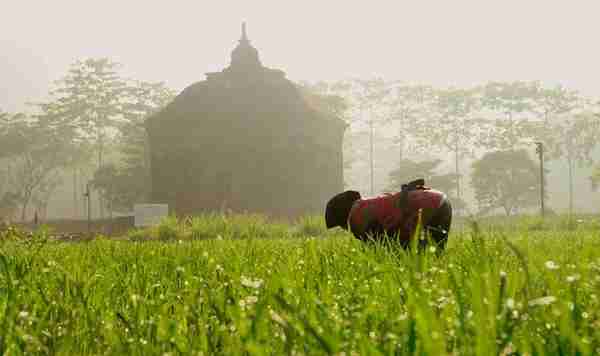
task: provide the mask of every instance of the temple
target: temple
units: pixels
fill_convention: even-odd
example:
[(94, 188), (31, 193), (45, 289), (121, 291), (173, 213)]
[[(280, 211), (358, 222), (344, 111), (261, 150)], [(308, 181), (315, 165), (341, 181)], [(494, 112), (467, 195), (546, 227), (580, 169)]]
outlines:
[(327, 199), (343, 189), (342, 139), (346, 125), (341, 119), (315, 110), (307, 104), (296, 85), (287, 79), (283, 71), (262, 66), (258, 53), (249, 40), (243, 23), (241, 38), (232, 53), (230, 65), (219, 72), (206, 73), (206, 80), (195, 83), (185, 89), (163, 110), (147, 119), (146, 126), (149, 139), (152, 177), (152, 203), (168, 203), (172, 213), (187, 215), (226, 209), (236, 212), (246, 212), (293, 216), (310, 213), (322, 213)]

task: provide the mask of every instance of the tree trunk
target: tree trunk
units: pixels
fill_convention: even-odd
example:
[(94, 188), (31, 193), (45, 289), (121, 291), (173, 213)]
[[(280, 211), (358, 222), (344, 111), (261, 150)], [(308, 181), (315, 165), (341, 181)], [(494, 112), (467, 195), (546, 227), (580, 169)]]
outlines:
[(83, 184), (83, 183), (86, 179), (85, 178), (84, 172), (82, 168), (80, 168), (78, 174), (79, 178), (77, 183), (78, 187), (78, 207), (81, 207), (81, 211), (78, 212), (78, 217), (85, 218), (86, 216), (86, 203), (84, 195), (85, 190)]
[(107, 205), (109, 217), (110, 220), (112, 220), (113, 216), (113, 206), (114, 196), (113, 191), (114, 193), (114, 188), (111, 184), (109, 195), (108, 193)]
[(28, 205), (28, 200), (22, 203), (21, 220), (23, 222), (25, 222), (26, 218), (26, 213)]
[(399, 158), (401, 162), (404, 158), (404, 151), (406, 140), (405, 141), (406, 135), (403, 133), (405, 132), (406, 124), (405, 124), (408, 119), (408, 114), (405, 112), (403, 112), (400, 117), (400, 133), (398, 137), (399, 141)]
[(567, 157), (568, 162), (569, 182), (569, 217), (571, 217), (573, 213), (573, 160), (570, 153)]
[(41, 212), (41, 219), (44, 221), (48, 220), (47, 219), (48, 204), (48, 200), (42, 205)]
[(373, 158), (374, 144), (373, 140), (374, 138), (374, 131), (372, 115), (371, 116), (369, 121), (370, 129), (370, 188), (371, 196), (375, 195), (374, 194), (374, 156)]
[[(148, 133), (144, 133), (144, 167), (146, 179), (147, 179), (148, 189), (145, 190), (143, 198), (144, 203), (150, 201), (152, 193), (153, 181), (152, 183), (151, 158), (151, 151), (149, 138), (147, 134)], [(343, 170), (343, 164), (342, 166), (342, 172)]]
[(459, 165), (459, 156), (458, 149), (456, 149), (455, 152), (455, 165), (456, 185), (456, 193), (457, 199), (460, 199), (460, 179), (459, 174), (460, 176)]
[[(455, 155), (455, 172), (456, 178), (455, 176), (456, 182), (456, 189), (457, 205), (460, 200), (461, 195), (460, 192), (460, 181), (459, 160), (459, 150), (458, 139), (456, 139), (455, 143), (455, 147), (454, 151)], [(460, 210), (461, 209), (456, 209), (457, 216), (458, 214)]]
[[(104, 139), (104, 135), (101, 129), (99, 129), (98, 132), (98, 170), (100, 170), (103, 166), (103, 161)], [(104, 217), (104, 200), (102, 196), (102, 194), (98, 194), (98, 199), (100, 218), (103, 219)]]
[(78, 199), (77, 178), (77, 168), (73, 168), (73, 218), (76, 219), (78, 218), (79, 207), (78, 206)]
[(402, 134), (399, 138), (399, 147), (400, 145), (399, 152), (399, 157), (400, 161), (402, 161), (404, 157), (404, 144), (405, 144), (404, 140), (404, 136)]

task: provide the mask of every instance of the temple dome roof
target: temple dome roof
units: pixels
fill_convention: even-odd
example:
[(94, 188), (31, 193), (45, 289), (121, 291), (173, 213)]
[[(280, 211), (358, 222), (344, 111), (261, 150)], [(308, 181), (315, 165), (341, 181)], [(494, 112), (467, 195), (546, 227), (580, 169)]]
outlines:
[(251, 124), (256, 121), (269, 120), (281, 123), (288, 122), (291, 128), (285, 134), (292, 133), (297, 128), (307, 129), (306, 136), (319, 135), (325, 126), (333, 126), (337, 130), (345, 131), (346, 123), (336, 116), (322, 112), (309, 105), (296, 85), (285, 77), (285, 73), (281, 70), (269, 68), (262, 65), (258, 52), (250, 43), (247, 36), (245, 22), (242, 26), (241, 37), (238, 44), (231, 54), (231, 64), (221, 71), (206, 73), (206, 80), (194, 83), (187, 87), (167, 106), (147, 120), (146, 124), (149, 129), (159, 135), (165, 131), (161, 121), (194, 121), (203, 126), (211, 121), (221, 121), (228, 124), (235, 121)]

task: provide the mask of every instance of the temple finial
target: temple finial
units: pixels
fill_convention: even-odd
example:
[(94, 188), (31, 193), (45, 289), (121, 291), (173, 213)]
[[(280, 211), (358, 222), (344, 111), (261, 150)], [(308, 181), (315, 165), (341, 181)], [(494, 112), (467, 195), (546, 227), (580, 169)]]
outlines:
[(246, 22), (242, 22), (242, 32), (241, 41), (247, 42), (248, 41), (246, 29)]

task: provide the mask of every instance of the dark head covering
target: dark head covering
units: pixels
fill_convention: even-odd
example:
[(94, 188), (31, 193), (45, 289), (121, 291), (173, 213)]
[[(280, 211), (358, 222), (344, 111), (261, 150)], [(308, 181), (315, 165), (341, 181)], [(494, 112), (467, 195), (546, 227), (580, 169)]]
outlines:
[(325, 216), (326, 224), (327, 228), (331, 228), (339, 226), (345, 229), (347, 228), (347, 219), (353, 204), (357, 200), (361, 198), (360, 192), (350, 190), (342, 193), (338, 194), (329, 200), (326, 207)]

